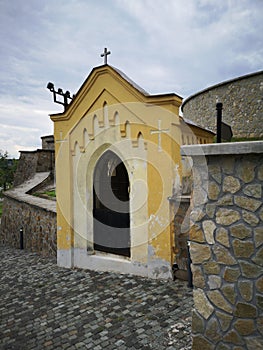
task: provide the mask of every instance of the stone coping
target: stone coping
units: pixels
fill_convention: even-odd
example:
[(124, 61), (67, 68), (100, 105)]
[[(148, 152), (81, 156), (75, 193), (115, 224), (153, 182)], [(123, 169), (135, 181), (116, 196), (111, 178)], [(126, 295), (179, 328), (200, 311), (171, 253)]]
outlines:
[(40, 173), (36, 173), (33, 177), (22, 184), (12, 189), (5, 192), (4, 191), (4, 196), (33, 206), (41, 208), (47, 211), (50, 211), (56, 213), (56, 202), (54, 201), (35, 196), (28, 194), (28, 192), (48, 178), (50, 174), (49, 172), (38, 172)]
[(51, 153), (55, 153), (55, 150), (51, 149), (38, 149), (31, 151), (25, 151), (27, 150), (18, 151), (22, 154), (34, 154), (42, 152), (43, 153), (47, 152), (49, 153), (53, 152)]
[(191, 145), (187, 145), (181, 146), (181, 155), (186, 156), (202, 156), (217, 155), (221, 155), (242, 154), (263, 153), (263, 141), (251, 141), (247, 142), (238, 142), (220, 143)]

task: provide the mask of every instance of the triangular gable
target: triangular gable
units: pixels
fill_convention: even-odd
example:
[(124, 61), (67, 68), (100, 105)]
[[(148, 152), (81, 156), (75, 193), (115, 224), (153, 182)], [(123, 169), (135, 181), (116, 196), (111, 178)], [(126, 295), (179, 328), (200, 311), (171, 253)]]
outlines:
[[(50, 116), (54, 123), (54, 131), (56, 150), (56, 172), (58, 213), (57, 217), (58, 229), (58, 263), (62, 266), (75, 266), (96, 269), (108, 269), (157, 277), (170, 278), (174, 255), (170, 216), (170, 205), (168, 199), (173, 195), (180, 192), (180, 186), (182, 170), (180, 152), (180, 146), (182, 142), (182, 120), (179, 116), (179, 108), (183, 99), (175, 94), (150, 95), (119, 70), (109, 65), (104, 65), (93, 69), (71, 102), (63, 113)], [(96, 240), (100, 232), (96, 220), (108, 215), (114, 220), (116, 211), (112, 207), (105, 215), (104, 207), (99, 205), (104, 193), (111, 194), (110, 187), (105, 187), (108, 183), (103, 177), (116, 161), (120, 161), (123, 176), (113, 183), (124, 183), (129, 200), (127, 211), (129, 217), (128, 226), (108, 226), (129, 229), (128, 244), (129, 254), (125, 251), (125, 259), (129, 257), (129, 263), (124, 259), (116, 265), (116, 259), (111, 254), (120, 255), (121, 237), (115, 237), (116, 229), (110, 235), (112, 245), (110, 251), (106, 249), (108, 237), (103, 235), (103, 242)], [(122, 220), (120, 215), (114, 224)], [(100, 254), (101, 249), (107, 256)]]
[[(165, 106), (169, 106), (170, 110), (179, 114), (179, 108), (182, 102), (182, 98), (176, 94), (150, 95), (118, 69), (108, 65), (102, 65), (104, 66), (95, 67), (91, 72), (80, 88), (67, 108), (65, 112), (49, 115), (54, 122), (71, 119), (73, 114), (78, 110), (78, 115), (83, 114), (87, 112), (87, 100), (91, 101), (95, 99), (105, 90), (114, 94), (114, 90), (117, 97), (119, 91), (122, 91), (122, 102), (140, 102), (150, 104)], [(90, 97), (86, 97), (90, 93)]]

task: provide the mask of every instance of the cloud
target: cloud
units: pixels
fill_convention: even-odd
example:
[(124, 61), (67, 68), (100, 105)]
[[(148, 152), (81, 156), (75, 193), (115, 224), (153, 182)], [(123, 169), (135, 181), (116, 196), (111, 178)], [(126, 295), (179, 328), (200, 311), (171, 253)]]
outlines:
[[(52, 97), (46, 86), (48, 81), (54, 82), (56, 86), (75, 93), (82, 84), (93, 67), (103, 63), (100, 54), (106, 46), (110, 49), (109, 63), (121, 69), (137, 83), (150, 93), (174, 92), (185, 97), (210, 85), (241, 75), (262, 69), (263, 64), (262, 39), (262, 18), (263, 2), (259, 0), (229, 0), (221, 1), (199, 0), (132, 0), (112, 0), (104, 1), (82, 0), (27, 0), (22, 4), (20, 0), (0, 1), (0, 38), (1, 42), (0, 91), (0, 123), (11, 127), (2, 129), (0, 143), (1, 148), (17, 155), (17, 146), (30, 147), (34, 144), (38, 145), (40, 136), (46, 133), (52, 133), (53, 126), (47, 114), (62, 111), (61, 106), (52, 104)], [(24, 129), (14, 130), (13, 125)]]
[[(165, 83), (170, 79), (183, 81), (181, 93), (186, 95), (215, 82), (230, 78), (227, 74), (232, 70), (232, 77), (239, 75), (239, 71), (235, 69), (235, 63), (243, 58), (246, 73), (257, 70), (261, 67), (263, 62), (262, 47), (262, 21), (258, 11), (263, 9), (263, 3), (258, 1), (250, 1), (248, 7), (248, 1), (231, 1), (217, 2), (192, 0), (182, 1), (176, 1), (168, 0), (164, 2), (160, 0), (152, 1), (137, 1), (119, 0), (118, 4), (124, 8), (138, 23), (138, 27), (142, 28), (144, 35), (148, 39), (147, 50), (147, 57), (161, 65), (168, 67)], [(222, 77), (222, 66), (226, 67), (226, 74)], [(260, 60), (255, 60), (255, 47), (258, 52), (256, 57)]]
[(33, 101), (30, 100), (30, 96), (17, 97), (9, 96), (0, 96), (0, 116), (1, 114), (0, 123), (0, 150), (7, 151), (13, 157), (18, 157), (18, 151), (21, 150), (35, 149), (40, 146), (40, 136), (53, 133), (53, 127), (51, 122), (49, 119), (48, 114), (50, 110), (45, 109), (45, 104), (38, 98)]

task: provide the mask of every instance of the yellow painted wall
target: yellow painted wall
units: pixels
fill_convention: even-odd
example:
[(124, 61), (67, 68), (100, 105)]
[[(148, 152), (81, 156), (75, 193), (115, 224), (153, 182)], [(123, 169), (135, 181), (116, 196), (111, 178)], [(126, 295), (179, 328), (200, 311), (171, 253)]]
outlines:
[[(146, 264), (152, 261), (166, 261), (170, 266), (173, 262), (173, 234), (170, 227), (169, 203), (168, 198), (179, 185), (182, 174), (180, 152), (180, 146), (182, 142), (182, 133), (190, 132), (179, 117), (179, 107), (182, 101), (180, 97), (174, 94), (153, 96), (146, 95), (113, 68), (106, 65), (94, 69), (86, 80), (65, 112), (50, 116), (54, 123), (54, 128), (56, 159), (57, 212), (58, 234), (58, 251), (67, 251), (84, 248), (88, 245), (92, 235), (91, 229), (83, 218), (92, 208), (92, 185), (93, 178), (92, 169), (105, 149), (110, 146), (115, 147), (120, 156), (123, 160), (130, 175), (131, 186), (141, 179), (147, 183), (148, 195), (141, 211), (135, 211), (132, 217), (137, 224), (132, 224), (131, 228), (133, 244), (131, 258), (139, 263)], [(68, 255), (67, 265), (74, 266), (74, 252)], [(87, 165), (89, 169), (84, 182), (83, 175), (87, 170)], [(138, 202), (140, 198), (136, 197), (131, 205)], [(204, 137), (208, 137), (207, 132), (200, 131)], [(87, 207), (81, 208), (81, 203), (86, 203)], [(146, 241), (139, 241), (146, 234)], [(160, 137), (158, 133), (159, 128), (163, 131)], [(148, 166), (143, 170), (144, 160)], [(91, 193), (86, 193), (87, 188)]]

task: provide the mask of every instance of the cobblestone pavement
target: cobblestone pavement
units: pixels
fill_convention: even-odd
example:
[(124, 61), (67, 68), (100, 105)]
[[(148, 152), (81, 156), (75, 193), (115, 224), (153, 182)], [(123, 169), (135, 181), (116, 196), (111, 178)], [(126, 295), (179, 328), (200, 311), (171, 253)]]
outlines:
[(185, 350), (191, 349), (191, 324), (192, 292), (184, 281), (160, 281), (126, 275), (120, 275), (112, 273), (104, 273), (77, 269), (73, 270), (57, 267), (56, 261), (49, 258), (43, 258), (36, 254), (4, 247), (0, 247), (1, 270), (0, 299), (0, 349), (15, 349), (20, 350), (41, 349), (90, 349), (94, 350), (109, 349), (176, 349)]

